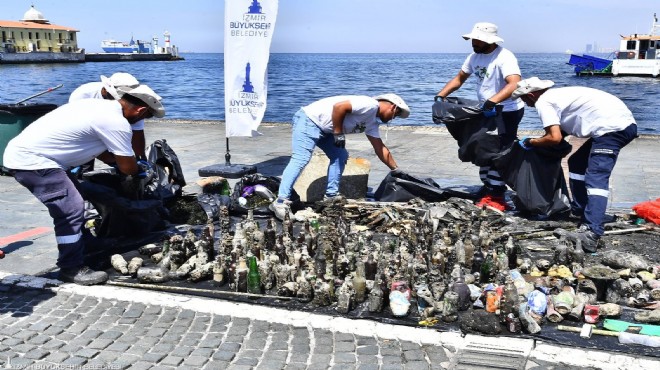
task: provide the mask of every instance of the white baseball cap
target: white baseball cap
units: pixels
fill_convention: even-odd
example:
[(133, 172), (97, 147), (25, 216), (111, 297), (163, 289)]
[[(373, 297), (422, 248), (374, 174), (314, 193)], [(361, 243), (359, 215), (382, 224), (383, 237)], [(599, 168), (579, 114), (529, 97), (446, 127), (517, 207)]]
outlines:
[(103, 75), (100, 76), (103, 86), (109, 94), (113, 96), (113, 98), (118, 99), (123, 95), (120, 91), (116, 90), (120, 88), (129, 89), (135, 88), (139, 86), (139, 81), (135, 77), (128, 73), (120, 72), (115, 73), (109, 78)]
[(495, 24), (486, 22), (481, 22), (475, 24), (471, 32), (462, 36), (465, 40), (474, 39), (482, 41), (486, 43), (491, 44), (502, 42), (504, 40), (497, 35), (498, 28)]
[(410, 114), (410, 109), (403, 99), (397, 95), (392, 93), (385, 94), (379, 95), (373, 98), (378, 101), (383, 100), (390, 102), (395, 105), (401, 110), (400, 117), (403, 118), (408, 118)]
[(126, 91), (123, 89), (119, 89), (123, 92), (122, 96), (125, 94), (130, 95), (146, 103), (149, 107), (152, 112), (154, 117), (161, 118), (165, 116), (165, 110), (161, 102), (162, 98), (157, 94), (149, 87), (143, 84), (133, 89)]
[(524, 95), (537, 91), (546, 89), (554, 86), (554, 82), (550, 80), (542, 80), (537, 77), (532, 77), (527, 79), (519, 81), (517, 84), (517, 87), (511, 95), (511, 99), (516, 99)]

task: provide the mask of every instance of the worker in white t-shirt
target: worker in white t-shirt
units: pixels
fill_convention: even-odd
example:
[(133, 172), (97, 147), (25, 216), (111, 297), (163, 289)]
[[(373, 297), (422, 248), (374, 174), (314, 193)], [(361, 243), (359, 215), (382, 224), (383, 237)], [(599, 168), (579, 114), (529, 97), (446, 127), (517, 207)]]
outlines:
[[(476, 85), (477, 97), (480, 103), (485, 117), (493, 117), (497, 116), (496, 106), (502, 106), (501, 120), (502, 126), (497, 128), (501, 146), (506, 147), (511, 145), (517, 137), (518, 126), (524, 114), (524, 103), (518, 99), (510, 99), (511, 93), (515, 90), (517, 82), (521, 80), (521, 74), (517, 59), (511, 51), (498, 45), (504, 40), (498, 36), (498, 29), (495, 24), (484, 22), (475, 24), (471, 33), (461, 36), (466, 40), (471, 40), (473, 51), (465, 60), (457, 75), (444, 86), (437, 94), (435, 98), (444, 100), (447, 96), (461, 87), (472, 74), (476, 77)], [(494, 166), (481, 166), (479, 172), (480, 178), (484, 185), (479, 194), (481, 198), (476, 204), (480, 207), (487, 205), (505, 211), (508, 207), (504, 197), (506, 185)]]
[[(115, 100), (119, 98), (126, 89), (132, 89), (139, 86), (139, 81), (129, 73), (117, 72), (109, 78), (105, 76), (100, 76), (101, 81), (97, 82), (91, 82), (81, 85), (72, 92), (69, 98), (69, 102), (82, 99), (104, 99)], [(146, 159), (145, 150), (146, 141), (144, 131), (144, 119), (130, 126), (133, 132), (132, 137), (132, 146), (137, 159)], [(86, 167), (90, 170), (93, 170), (93, 161)]]
[(132, 132), (131, 125), (150, 117), (163, 117), (165, 113), (160, 97), (145, 84), (129, 90), (116, 100), (94, 99), (82, 99), (66, 104), (39, 118), (8, 143), (3, 158), (3, 163), (18, 182), (25, 187), (46, 206), (54, 222), (54, 229), (59, 252), (57, 263), (61, 280), (84, 285), (104, 283), (108, 277), (105, 272), (91, 270), (83, 264), (83, 252), (82, 229), (84, 222), (84, 200), (66, 171), (96, 158), (110, 165), (116, 165), (119, 171), (126, 175), (142, 177), (146, 175), (138, 165), (131, 143)]
[(621, 149), (631, 142), (637, 135), (637, 125), (632, 113), (622, 101), (615, 96), (603, 91), (587, 87), (576, 86), (553, 88), (555, 82), (548, 80), (540, 80), (537, 76), (519, 82), (517, 89), (512, 93), (512, 98), (521, 98), (528, 106), (536, 108), (546, 134), (538, 138), (523, 137), (518, 142), (521, 147), (529, 151), (536, 147), (552, 146), (557, 144), (567, 135), (589, 139), (568, 158), (569, 182), (572, 195), (571, 212), (582, 219), (582, 226), (574, 233), (569, 233), (568, 237), (574, 240), (580, 240), (583, 249), (588, 252), (596, 252), (599, 239), (604, 233), (603, 226), (605, 220), (609, 194), (609, 180)]

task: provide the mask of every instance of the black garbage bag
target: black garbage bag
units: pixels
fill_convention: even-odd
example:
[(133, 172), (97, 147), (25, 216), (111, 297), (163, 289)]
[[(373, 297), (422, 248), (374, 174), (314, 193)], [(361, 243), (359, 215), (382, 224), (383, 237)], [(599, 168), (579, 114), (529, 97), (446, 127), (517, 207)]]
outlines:
[(498, 316), (492, 313), (489, 313), (484, 310), (471, 310), (467, 312), (460, 314), (460, 329), (463, 334), (472, 334), (497, 335), (502, 333), (502, 328), (499, 322)]
[(550, 216), (570, 210), (570, 206), (566, 184), (561, 165), (561, 159), (571, 152), (572, 146), (563, 139), (558, 145), (552, 147), (538, 148), (531, 150), (524, 150), (515, 142), (497, 158), (493, 160), (493, 163), (508, 186), (516, 192), (512, 198), (517, 210), (537, 216)]
[[(269, 215), (273, 213), (269, 209), (270, 204), (277, 196), (281, 180), (274, 176), (268, 176), (258, 173), (244, 175), (234, 186), (231, 196), (232, 205), (230, 211), (241, 214), (247, 214), (248, 210), (252, 209), (254, 215)], [(271, 194), (271, 199), (267, 199), (263, 194), (253, 189), (257, 185), (265, 186)], [(301, 201), (299, 196), (293, 189), (290, 200), (294, 203)]]
[(416, 198), (431, 202), (444, 201), (452, 195), (445, 191), (431, 178), (420, 178), (399, 170), (392, 170), (383, 180), (374, 194), (374, 198), (379, 201), (387, 201), (404, 202)]
[(163, 230), (168, 226), (166, 220), (168, 212), (160, 199), (147, 199), (137, 200), (126, 197), (121, 194), (122, 189), (121, 182), (117, 180), (118, 175), (94, 171), (86, 174), (91, 181), (83, 181), (78, 186), (84, 198), (92, 204), (99, 214), (100, 218), (100, 223), (96, 225), (96, 236), (100, 238), (105, 237), (121, 237), (142, 236), (154, 231)]
[(470, 162), (478, 166), (487, 166), (492, 164), (492, 159), (496, 157), (501, 149), (501, 141), (499, 135), (499, 128), (504, 128), (501, 112), (501, 106), (497, 106), (498, 114), (493, 117), (485, 117), (478, 101), (459, 98), (449, 97), (442, 101), (435, 102), (432, 108), (433, 116), (433, 122), (437, 124), (445, 124), (448, 130), (459, 146), (458, 157), (462, 162)]
[(155, 141), (146, 150), (148, 160), (151, 164), (155, 173), (149, 176), (149, 180), (144, 187), (145, 198), (152, 199), (160, 199), (166, 201), (181, 195), (182, 189), (186, 184), (178, 157), (174, 151), (167, 143), (165, 139), (160, 139)]

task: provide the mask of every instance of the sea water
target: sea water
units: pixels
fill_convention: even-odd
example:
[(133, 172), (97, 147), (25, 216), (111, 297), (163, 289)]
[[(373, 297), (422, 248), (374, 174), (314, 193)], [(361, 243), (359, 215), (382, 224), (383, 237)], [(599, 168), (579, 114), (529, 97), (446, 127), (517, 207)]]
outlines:
[[(327, 96), (349, 94), (376, 95), (389, 92), (399, 94), (410, 106), (412, 113), (408, 119), (396, 119), (393, 124), (414, 125), (433, 125), (431, 111), (434, 95), (457, 74), (468, 53), (436, 54), (271, 54), (268, 75), (268, 98), (264, 122), (290, 122), (292, 116), (300, 107)], [(62, 88), (36, 98), (31, 102), (65, 104), (69, 95), (80, 84), (99, 80), (100, 75), (108, 76), (119, 71), (131, 73), (162, 96), (168, 119), (224, 120), (224, 87), (223, 54), (207, 54), (185, 53), (183, 61), (163, 62), (116, 62), (65, 64), (0, 65), (0, 104), (12, 103), (59, 84), (65, 84)], [(657, 108), (657, 99), (660, 93), (660, 79), (647, 77), (579, 77), (574, 74), (573, 66), (567, 65), (569, 54), (519, 53), (517, 57), (524, 78), (535, 76), (555, 81), (556, 86), (585, 86), (603, 90), (620, 97), (634, 114), (641, 134), (660, 134), (660, 112)], [(520, 129), (542, 129), (536, 111), (527, 107)], [(452, 95), (472, 99), (476, 98), (474, 76)]]

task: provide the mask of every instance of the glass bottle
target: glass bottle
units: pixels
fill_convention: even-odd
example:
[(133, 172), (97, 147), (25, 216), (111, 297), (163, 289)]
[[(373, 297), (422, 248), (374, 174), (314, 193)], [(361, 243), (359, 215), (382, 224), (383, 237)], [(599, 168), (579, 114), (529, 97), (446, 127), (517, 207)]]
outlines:
[(365, 302), (366, 296), (366, 281), (364, 272), (365, 268), (364, 264), (360, 261), (357, 266), (356, 272), (353, 281), (353, 287), (355, 291), (355, 299), (357, 303)]
[(257, 262), (257, 257), (253, 256), (248, 257), (249, 261), (249, 270), (247, 278), (247, 292), (254, 294), (261, 294), (261, 281), (258, 267)]
[(480, 283), (484, 284), (485, 283), (489, 282), (491, 278), (491, 274), (493, 273), (493, 266), (494, 262), (493, 261), (492, 254), (490, 253), (486, 253), (486, 255), (482, 264), (481, 263), (480, 276)]

